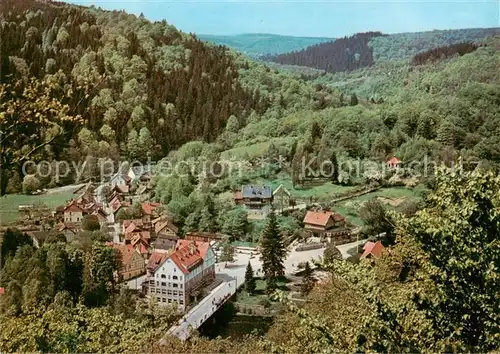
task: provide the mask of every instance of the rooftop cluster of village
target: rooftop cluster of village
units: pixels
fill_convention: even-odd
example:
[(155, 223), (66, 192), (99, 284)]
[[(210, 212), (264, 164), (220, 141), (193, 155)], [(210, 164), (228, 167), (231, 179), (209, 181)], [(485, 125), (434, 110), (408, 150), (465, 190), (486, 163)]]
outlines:
[[(125, 282), (146, 296), (155, 298), (159, 304), (176, 304), (179, 309), (184, 310), (201, 294), (200, 290), (208, 286), (213, 287), (220, 283), (216, 278), (216, 265), (222, 242), (232, 236), (218, 233), (200, 232), (182, 232), (169, 216), (165, 206), (150, 199), (152, 173), (149, 169), (130, 168), (127, 172), (118, 172), (107, 182), (98, 186), (88, 183), (74, 191), (75, 197), (51, 213), (54, 221), (53, 229), (28, 228), (24, 231), (30, 237), (36, 247), (40, 247), (51, 233), (55, 231), (64, 236), (67, 242), (74, 242), (83, 231), (99, 231), (106, 236), (106, 245), (115, 248), (121, 255), (122, 265), (117, 275), (119, 280)], [(306, 208), (306, 205), (296, 205), (290, 192), (282, 185), (274, 189), (269, 186), (245, 185), (239, 190), (234, 192), (234, 204), (240, 206), (246, 210), (249, 219), (263, 219), (272, 210), (278, 214), (299, 208)], [(303, 220), (303, 232), (311, 238), (320, 240), (319, 244), (302, 246), (304, 250), (316, 247), (323, 247), (325, 243), (340, 245), (355, 241), (357, 237), (352, 227), (342, 215), (330, 210), (323, 210), (318, 206), (308, 207)], [(384, 247), (379, 243), (369, 243), (365, 245), (362, 258), (380, 255)]]

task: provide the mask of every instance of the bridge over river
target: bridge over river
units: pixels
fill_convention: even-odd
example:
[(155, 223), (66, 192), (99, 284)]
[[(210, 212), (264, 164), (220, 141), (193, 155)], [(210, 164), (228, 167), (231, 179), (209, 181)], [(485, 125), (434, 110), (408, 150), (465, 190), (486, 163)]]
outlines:
[(215, 288), (195, 306), (188, 312), (173, 326), (168, 330), (167, 334), (176, 336), (182, 340), (189, 338), (191, 331), (197, 329), (209, 318), (230, 298), (235, 294), (237, 287), (237, 283), (236, 279), (227, 279)]
[[(234, 262), (222, 263), (217, 263), (216, 268), (217, 280), (220, 284), (213, 288), (207, 296), (200, 300), (200, 302), (192, 308), (175, 324), (168, 330), (167, 335), (172, 335), (176, 336), (182, 340), (187, 340), (190, 336), (192, 331), (197, 329), (206, 321), (232, 297), (236, 292), (237, 288), (243, 285), (246, 266), (250, 262), (256, 276), (262, 276), (262, 265), (259, 254), (250, 255), (250, 250), (242, 248), (237, 248)], [(288, 275), (297, 273), (297, 265), (301, 262), (317, 259), (323, 254), (324, 248), (301, 251), (292, 250), (285, 261), (285, 273)], [(347, 244), (338, 246), (344, 258), (349, 257), (348, 250), (355, 248), (367, 241), (365, 240), (361, 240)], [(164, 341), (163, 338), (160, 343)]]

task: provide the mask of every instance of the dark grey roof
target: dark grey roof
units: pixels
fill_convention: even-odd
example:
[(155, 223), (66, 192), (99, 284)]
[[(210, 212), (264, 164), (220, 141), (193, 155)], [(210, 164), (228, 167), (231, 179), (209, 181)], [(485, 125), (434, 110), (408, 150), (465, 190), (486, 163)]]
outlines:
[(241, 192), (243, 198), (262, 198), (266, 199), (268, 198), (272, 198), (272, 188), (268, 186), (258, 186), (244, 185)]

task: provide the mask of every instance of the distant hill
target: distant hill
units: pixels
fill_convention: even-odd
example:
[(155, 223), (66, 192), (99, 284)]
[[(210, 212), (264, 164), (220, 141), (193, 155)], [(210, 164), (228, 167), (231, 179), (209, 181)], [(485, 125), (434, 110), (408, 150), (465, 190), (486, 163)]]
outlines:
[(476, 42), (495, 35), (500, 35), (500, 28), (472, 28), (470, 29), (446, 30), (437, 30), (424, 32), (404, 33), (393, 34), (386, 36), (372, 38), (369, 44), (373, 49), (373, 57), (375, 62), (390, 60), (411, 59), (415, 54), (438, 47), (464, 42)]
[(244, 53), (251, 56), (256, 57), (268, 54), (280, 54), (288, 52), (300, 50), (309, 46), (335, 40), (335, 38), (319, 37), (302, 37), (286, 36), (271, 34), (265, 34), (258, 33), (254, 34), (247, 34), (223, 36), (215, 35), (196, 35), (199, 39), (221, 45), (224, 45), (230, 48)]
[(487, 37), (500, 34), (500, 28), (482, 29), (438, 30), (428, 32), (406, 33), (387, 35), (383, 35), (379, 32), (360, 33), (349, 37), (340, 38), (333, 42), (315, 44), (304, 49), (265, 57), (266, 60), (272, 61), (280, 64), (289, 65), (305, 66), (331, 72), (350, 71), (369, 66), (381, 61), (410, 60), (418, 53), (436, 48), (459, 43), (474, 43), (482, 40)]

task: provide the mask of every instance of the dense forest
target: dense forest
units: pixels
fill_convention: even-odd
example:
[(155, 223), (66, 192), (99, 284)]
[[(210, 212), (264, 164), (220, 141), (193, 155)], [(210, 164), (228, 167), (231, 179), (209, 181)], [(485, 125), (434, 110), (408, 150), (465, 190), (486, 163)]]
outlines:
[(225, 36), (221, 35), (209, 35), (197, 34), (197, 37), (203, 40), (225, 46), (250, 56), (258, 58), (264, 55), (275, 55), (300, 50), (312, 45), (333, 41), (335, 38), (317, 37), (300, 37), (279, 35), (259, 33), (251, 33), (253, 34), (229, 35)]
[(437, 47), (424, 52), (419, 53), (414, 56), (411, 61), (412, 65), (421, 65), (430, 62), (452, 57), (452, 56), (457, 55), (461, 56), (468, 53), (475, 51), (478, 47), (475, 43), (458, 43), (450, 45), (441, 47)]
[[(121, 259), (114, 249), (106, 246), (107, 234), (96, 230), (79, 231), (72, 242), (52, 229), (41, 247), (35, 249), (29, 237), (11, 228), (4, 233), (1, 246), (0, 352), (94, 352), (223, 353), (396, 352), (498, 352), (499, 265), (500, 113), (500, 36), (482, 39), (482, 46), (438, 48), (425, 54), (416, 66), (408, 60), (417, 53), (413, 42), (401, 46), (400, 61), (381, 62), (373, 43), (389, 39), (376, 31), (325, 44), (342, 50), (337, 62), (320, 61), (330, 73), (306, 80), (180, 32), (165, 21), (151, 23), (143, 17), (60, 3), (8, 0), (1, 3), (0, 36), (2, 47), (0, 86), (1, 193), (21, 190), (21, 164), (28, 159), (87, 161), (86, 179), (98, 178), (98, 162), (104, 159), (160, 159), (195, 163), (188, 173), (154, 176), (151, 199), (164, 204), (167, 214), (182, 231), (221, 232), (243, 241), (256, 241), (273, 233), (281, 238), (300, 233), (305, 210), (268, 218), (264, 225), (249, 222), (247, 212), (234, 204), (234, 192), (244, 184), (273, 180), (280, 173), (293, 181), (294, 192), (306, 192), (296, 167), (302, 158), (334, 159), (339, 164), (357, 163), (358, 169), (336, 173), (327, 183), (336, 187), (401, 186), (376, 170), (394, 155), (410, 167), (405, 171), (421, 175), (393, 175), (427, 188), (412, 212), (382, 209), (371, 229), (373, 236), (383, 231), (390, 236), (389, 250), (373, 261), (351, 262), (323, 257), (316, 265), (330, 276), (305, 294), (301, 309), (280, 292), (269, 295), (283, 308), (264, 337), (251, 335), (241, 340), (201, 338), (195, 335), (185, 342), (164, 335), (179, 317), (176, 308), (140, 298), (115, 280)], [(207, 162), (244, 161), (240, 170), (228, 170), (217, 179), (203, 169)], [(40, 177), (40, 186), (73, 183), (72, 176), (58, 181), (50, 176)], [(466, 165), (462, 174), (439, 165)]]
[[(373, 32), (366, 34), (356, 34), (350, 37), (341, 38), (331, 42), (316, 44), (298, 51), (276, 55), (267, 55), (262, 58), (280, 64), (312, 68), (329, 72), (344, 72), (370, 66), (376, 63), (380, 63), (385, 61), (410, 60), (418, 54), (434, 50), (434, 48), (450, 46), (462, 52), (466, 49), (459, 49), (453, 45), (459, 46), (463, 43), (470, 43), (474, 45), (487, 37), (500, 34), (500, 29), (496, 28), (489, 29), (470, 29), (438, 31), (384, 35), (378, 32)], [(295, 68), (296, 72), (304, 72), (305, 69)]]
[[(159, 158), (188, 141), (198, 139), (213, 141), (223, 130), (229, 117), (235, 117), (242, 126), (248, 117), (265, 114), (269, 109), (277, 105), (282, 112), (297, 110), (298, 101), (304, 102), (301, 108), (311, 107), (316, 99), (313, 88), (306, 93), (300, 91), (298, 81), (230, 53), (226, 47), (208, 45), (192, 36), (180, 32), (165, 21), (152, 23), (143, 18), (116, 11), (112, 12), (57, 3), (9, 0), (2, 2), (0, 16), (0, 37), (2, 44), (1, 71), (1, 110), (7, 113), (3, 123), (1, 192), (20, 190), (20, 165), (25, 159), (87, 161), (87, 178), (94, 178), (99, 159), (134, 159)], [(50, 106), (51, 119), (44, 122), (43, 129), (36, 129), (29, 114), (25, 116), (19, 108), (31, 104), (31, 111), (44, 115)], [(46, 93), (44, 103), (32, 101), (43, 92)], [(28, 136), (32, 134), (29, 139), (20, 139), (20, 135)], [(300, 96), (299, 100), (289, 99), (295, 95)]]
[(335, 41), (314, 45), (300, 51), (265, 57), (266, 59), (281, 64), (303, 66), (311, 67), (329, 72), (349, 71), (368, 66), (370, 66), (374, 63), (372, 50), (368, 44), (373, 37), (382, 36), (381, 32), (369, 32), (365, 33), (359, 33), (349, 37), (340, 38)]

